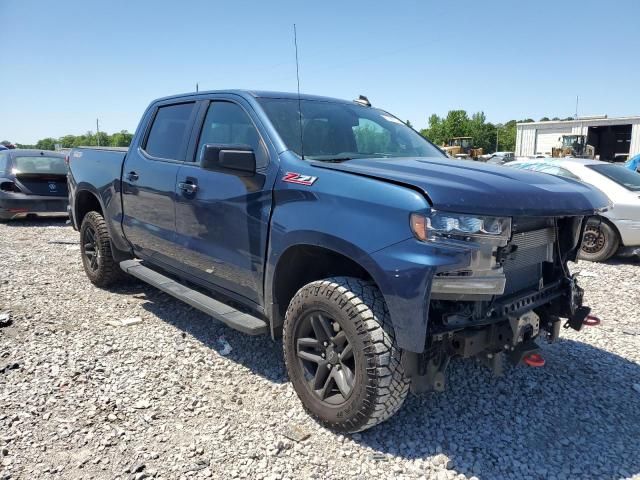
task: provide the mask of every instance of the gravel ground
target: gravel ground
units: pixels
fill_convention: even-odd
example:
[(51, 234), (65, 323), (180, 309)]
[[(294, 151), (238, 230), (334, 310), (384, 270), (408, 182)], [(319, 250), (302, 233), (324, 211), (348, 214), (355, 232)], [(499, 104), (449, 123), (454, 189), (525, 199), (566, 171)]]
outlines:
[(10, 312), (9, 322), (0, 313), (0, 478), (293, 478), (543, 478), (640, 478), (640, 263), (623, 259), (607, 264), (577, 264), (588, 302), (603, 320), (603, 326), (577, 332), (563, 330), (560, 343), (542, 346), (548, 365), (538, 369), (523, 367), (508, 370), (503, 378), (493, 378), (488, 370), (473, 361), (454, 361), (448, 373), (449, 389), (443, 394), (411, 395), (398, 415), (375, 429), (348, 437), (333, 434), (308, 418), (285, 375), (281, 345), (265, 337), (254, 338), (232, 331), (199, 312), (150, 287), (133, 281), (107, 292), (94, 287), (86, 279), (79, 260), (78, 234), (60, 220), (0, 223), (0, 312)]

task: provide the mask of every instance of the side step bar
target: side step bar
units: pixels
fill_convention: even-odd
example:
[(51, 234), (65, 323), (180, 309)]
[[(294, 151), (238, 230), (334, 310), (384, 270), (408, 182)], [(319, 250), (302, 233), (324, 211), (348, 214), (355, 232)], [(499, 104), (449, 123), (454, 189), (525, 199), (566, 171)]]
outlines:
[(223, 303), (185, 286), (143, 265), (137, 260), (128, 260), (120, 262), (120, 268), (127, 273), (149, 284), (211, 316), (232, 328), (250, 335), (264, 334), (269, 331), (268, 324), (263, 320), (235, 309)]

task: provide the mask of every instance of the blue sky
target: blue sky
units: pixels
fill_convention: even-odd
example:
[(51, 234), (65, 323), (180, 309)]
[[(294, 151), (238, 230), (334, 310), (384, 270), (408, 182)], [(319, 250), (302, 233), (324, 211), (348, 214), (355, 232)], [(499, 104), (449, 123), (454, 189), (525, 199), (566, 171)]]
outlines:
[(640, 115), (639, 75), (640, 71), (640, 0), (620, 0), (609, 2), (587, 0), (477, 1), (300, 1), (111, 0), (103, 3), (83, 0), (0, 0), (0, 49), (3, 65), (0, 69), (0, 138), (27, 144), (43, 137), (95, 131), (95, 118), (100, 117), (101, 129), (110, 132), (126, 129), (133, 131), (145, 106), (156, 97), (194, 90), (197, 81), (202, 89), (239, 88), (296, 91), (292, 23), (297, 23), (302, 92), (350, 99), (366, 93), (374, 105), (383, 107), (420, 128), (427, 126), (428, 115), (459, 108), (485, 112), (490, 121), (573, 115), (576, 95), (580, 96), (579, 114)]

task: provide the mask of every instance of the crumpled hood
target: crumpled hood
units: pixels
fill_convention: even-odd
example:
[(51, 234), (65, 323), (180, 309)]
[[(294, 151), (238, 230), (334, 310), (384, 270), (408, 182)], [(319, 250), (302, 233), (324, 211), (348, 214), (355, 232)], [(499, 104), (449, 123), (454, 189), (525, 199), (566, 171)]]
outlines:
[(590, 215), (610, 204), (608, 198), (597, 189), (577, 181), (546, 174), (472, 161), (416, 157), (418, 158), (356, 159), (339, 163), (313, 162), (313, 166), (404, 184), (422, 191), (435, 209), (463, 213), (510, 216), (557, 216)]

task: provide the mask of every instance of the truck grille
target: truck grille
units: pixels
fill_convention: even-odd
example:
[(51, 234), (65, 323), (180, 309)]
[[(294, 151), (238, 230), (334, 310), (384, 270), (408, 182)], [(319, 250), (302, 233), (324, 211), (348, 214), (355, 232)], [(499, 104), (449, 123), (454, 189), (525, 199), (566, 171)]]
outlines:
[(553, 226), (541, 229), (518, 233), (514, 233), (509, 244), (517, 246), (517, 250), (507, 259), (503, 263), (503, 268), (506, 279), (505, 295), (533, 287), (537, 288), (542, 277), (543, 262), (553, 262), (554, 244), (557, 235)]

